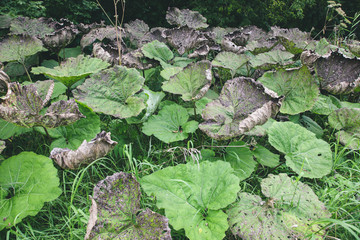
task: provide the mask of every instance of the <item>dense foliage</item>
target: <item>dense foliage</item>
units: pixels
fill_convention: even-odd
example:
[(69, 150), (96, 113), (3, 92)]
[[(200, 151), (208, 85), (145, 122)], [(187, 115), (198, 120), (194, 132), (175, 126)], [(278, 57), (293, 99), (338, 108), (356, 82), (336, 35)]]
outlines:
[[(123, 28), (102, 23), (75, 23), (67, 19), (35, 18), (0, 16), (5, 34), (0, 43), (0, 181), (0, 238), (67, 239), (259, 239), (324, 239), (328, 238), (359, 239), (360, 229), (360, 161), (360, 44), (351, 33), (332, 39), (313, 40), (310, 33), (294, 28), (271, 27), (268, 32), (255, 26), (228, 28), (209, 26), (206, 18), (197, 11), (169, 7), (166, 13), (167, 24), (175, 27), (149, 27), (142, 19), (126, 23)], [(310, 1), (297, 1), (268, 1), (264, 14), (288, 7), (287, 13), (280, 17), (267, 15), (268, 20), (279, 23), (284, 19), (301, 19), (306, 15), (302, 10), (316, 3)], [(230, 0), (226, 13), (244, 7)], [(329, 9), (342, 10), (335, 2), (329, 1)], [(340, 25), (350, 20), (342, 13)]]

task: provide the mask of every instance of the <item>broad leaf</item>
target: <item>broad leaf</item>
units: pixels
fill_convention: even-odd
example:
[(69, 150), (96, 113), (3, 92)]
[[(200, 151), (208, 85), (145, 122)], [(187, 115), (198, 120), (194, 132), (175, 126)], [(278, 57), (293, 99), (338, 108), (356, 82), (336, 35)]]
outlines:
[(167, 22), (172, 25), (176, 25), (179, 27), (187, 26), (187, 27), (195, 29), (206, 28), (208, 27), (208, 24), (206, 24), (206, 18), (202, 16), (199, 12), (195, 11), (192, 11), (188, 9), (183, 9), (181, 10), (175, 7), (174, 8), (170, 8), (167, 10), (166, 17)]
[(252, 151), (252, 153), (256, 160), (261, 164), (265, 166), (274, 168), (280, 164), (280, 156), (277, 154), (275, 154), (270, 151), (266, 148), (258, 144), (257, 144)]
[(153, 135), (162, 141), (168, 143), (183, 140), (187, 138), (189, 133), (195, 132), (198, 127), (198, 123), (195, 121), (189, 121), (188, 123), (189, 115), (186, 109), (181, 106), (176, 104), (172, 104), (164, 107), (160, 110), (158, 115), (154, 115), (149, 118), (147, 122), (144, 123), (142, 130), (147, 136)]
[(328, 96), (320, 94), (313, 107), (311, 110), (311, 112), (322, 115), (328, 115), (340, 107), (340, 101), (336, 98), (335, 97), (330, 95)]
[(199, 128), (209, 136), (216, 139), (228, 139), (245, 133), (257, 125), (264, 124), (269, 118), (277, 113), (281, 101), (275, 93), (267, 89), (259, 83), (250, 78), (241, 77), (239, 78), (235, 78), (226, 82), (218, 99), (208, 103), (202, 113), (202, 116), (205, 121), (199, 125)]
[(144, 100), (133, 95), (142, 88), (145, 80), (136, 69), (130, 69), (120, 66), (114, 66), (113, 68), (105, 70), (97, 74), (92, 75), (92, 77), (88, 79), (81, 85), (76, 88), (73, 92), (75, 98), (91, 107), (94, 111), (110, 115), (119, 118), (127, 118), (138, 115), (145, 107)]
[(32, 37), (43, 38), (46, 34), (50, 34), (55, 30), (43, 19), (31, 19), (27, 17), (18, 17), (11, 21), (11, 23), (10, 30), (11, 34), (18, 35), (27, 35)]
[[(76, 150), (83, 142), (84, 140), (89, 141), (94, 138), (96, 134), (100, 132), (100, 118), (88, 107), (84, 103), (77, 102), (80, 111), (85, 117), (71, 125), (59, 127), (52, 129), (48, 129), (49, 136), (55, 139), (50, 146), (50, 150), (57, 148), (67, 148), (72, 150)], [(43, 134), (45, 134), (44, 130), (40, 128), (35, 129)]]
[(220, 67), (230, 69), (232, 77), (234, 77), (236, 73), (240, 70), (240, 68), (248, 62), (248, 58), (244, 55), (237, 54), (232, 52), (220, 52), (215, 58), (212, 62), (213, 67)]
[(165, 43), (160, 42), (157, 40), (154, 41), (149, 43), (148, 43), (142, 46), (141, 50), (143, 54), (147, 57), (151, 59), (154, 59), (160, 62), (163, 67), (164, 68), (165, 68), (167, 64), (174, 56), (172, 52), (167, 46)]
[(11, 22), (13, 19), (14, 18), (9, 15), (0, 15), (0, 29), (5, 29), (10, 27), (11, 23)]
[(253, 154), (249, 149), (245, 142), (239, 141), (237, 142), (233, 142), (227, 146), (225, 160), (230, 163), (231, 167), (234, 169), (234, 173), (240, 180), (241, 181), (249, 177), (251, 174), (255, 169), (257, 165), (257, 163), (253, 158)]
[(314, 66), (316, 73), (320, 80), (320, 84), (321, 88), (331, 93), (336, 94), (344, 94), (348, 93), (353, 92), (355, 88), (360, 86), (360, 59), (356, 58), (350, 59), (342, 54), (338, 50), (332, 52), (329, 54), (319, 58), (315, 61)]
[(20, 63), (21, 62), (15, 61), (9, 62), (5, 65), (4, 70), (8, 75), (12, 78), (24, 75), (25, 75), (27, 70), (28, 72), (32, 66), (36, 66), (39, 65), (39, 56), (40, 55), (37, 54), (26, 57), (25, 57), (24, 61)]
[(281, 69), (275, 72), (266, 72), (262, 77), (258, 79), (263, 85), (277, 93), (280, 96), (285, 96), (284, 100), (280, 109), (280, 112), (294, 115), (311, 109), (315, 103), (319, 93), (319, 90), (316, 84), (314, 79), (306, 66), (302, 66), (304, 67), (298, 68), (285, 70)]
[(7, 139), (13, 136), (17, 136), (22, 134), (28, 132), (32, 131), (32, 129), (23, 127), (20, 127), (12, 123), (6, 121), (2, 119), (0, 119), (0, 139)]
[(103, 239), (126, 240), (160, 239), (167, 240), (171, 239), (170, 230), (167, 218), (148, 209), (144, 210), (140, 209), (140, 203), (141, 193), (139, 184), (131, 174), (120, 172), (107, 177), (96, 184), (93, 192), (92, 205), (90, 209), (90, 216), (86, 235), (84, 239)]
[(0, 47), (0, 61), (3, 62), (16, 61), (23, 62), (25, 61), (25, 57), (33, 55), (41, 51), (46, 51), (46, 50), (43, 46), (42, 42), (38, 39), (32, 37), (20, 36), (12, 36), (8, 38), (7, 38), (1, 42)]
[(79, 111), (77, 105), (73, 99), (67, 101), (61, 100), (50, 105), (47, 109), (45, 114), (42, 114), (41, 111), (50, 99), (54, 86), (54, 82), (49, 88), (46, 95), (41, 96), (37, 91), (36, 85), (32, 84), (26, 86), (22, 86), (18, 83), (12, 83), (11, 86), (12, 93), (9, 98), (0, 104), (0, 117), (9, 122), (11, 122), (19, 126), (30, 128), (36, 126), (40, 126), (48, 128), (53, 128), (73, 123), (84, 116)]
[(81, 167), (81, 166), (85, 166), (89, 164), (97, 159), (105, 156), (116, 146), (117, 142), (111, 140), (110, 136), (110, 132), (106, 133), (105, 131), (100, 132), (102, 133), (97, 134), (95, 138), (88, 142), (84, 140), (77, 150), (74, 151), (67, 148), (63, 149), (63, 148), (53, 148), (50, 154), (50, 158), (54, 160), (59, 166), (65, 169), (77, 169)]
[(165, 30), (163, 33), (170, 45), (177, 49), (178, 53), (182, 55), (192, 49), (194, 49), (207, 43), (208, 39), (204, 36), (204, 34), (198, 31), (192, 29), (186, 28), (182, 27), (184, 28), (177, 29), (173, 29)]
[(322, 140), (316, 138), (315, 134), (296, 124), (289, 122), (279, 122), (273, 123), (268, 131), (269, 143), (279, 151), (285, 154), (286, 164), (295, 172), (305, 177), (312, 178), (320, 178), (330, 173), (332, 168), (332, 153), (329, 144)]
[[(103, 41), (105, 38), (113, 40), (116, 39), (116, 31), (115, 27), (111, 26), (106, 26), (108, 27), (100, 28), (96, 28), (91, 30), (90, 32), (83, 36), (80, 42), (81, 47), (84, 48), (90, 45), (96, 41), (96, 40)], [(121, 31), (120, 29), (117, 31)]]
[(106, 63), (101, 60), (96, 58), (92, 58), (88, 56), (79, 55), (78, 57), (74, 58), (68, 58), (66, 61), (62, 62), (60, 66), (52, 68), (40, 67), (34, 67), (31, 72), (35, 74), (43, 74), (48, 77), (52, 78), (61, 82), (69, 88), (70, 87), (79, 80), (88, 76), (91, 74), (96, 73), (108, 67), (110, 64)]
[(293, 63), (292, 58), (295, 56), (289, 52), (277, 50), (274, 50), (269, 52), (259, 54), (250, 60), (250, 63), (252, 67), (266, 70), (273, 69), (278, 66), (284, 66), (289, 65)]
[(169, 81), (164, 82), (162, 86), (163, 90), (172, 93), (177, 94), (181, 94), (184, 101), (192, 101), (197, 100), (203, 97), (210, 87), (212, 79), (211, 64), (209, 61), (201, 61), (196, 63), (190, 64), (181, 71), (175, 75), (171, 77)]
[(331, 127), (335, 129), (340, 131), (335, 134), (339, 139), (341, 143), (351, 149), (358, 150), (360, 149), (360, 108), (340, 108), (329, 115), (329, 119), (328, 120)]
[(137, 43), (143, 38), (145, 34), (149, 32), (149, 27), (144, 21), (137, 19), (135, 20), (125, 24), (124, 25), (126, 33), (127, 33), (132, 41), (136, 41)]
[(57, 176), (57, 170), (53, 165), (51, 160), (47, 157), (30, 152), (22, 152), (20, 154), (7, 159), (1, 163), (0, 168), (0, 231), (5, 228), (9, 228), (20, 222), (27, 216), (34, 216), (40, 211), (44, 204), (57, 198), (62, 193), (59, 187), (59, 180)]
[(204, 161), (198, 165), (190, 163), (186, 164), (179, 164), (174, 167), (169, 167), (142, 178), (140, 182), (144, 190), (148, 195), (153, 194), (157, 197), (157, 207), (165, 209), (165, 213), (168, 218), (171, 225), (177, 230), (184, 228), (186, 236), (191, 240), (204, 239), (221, 239), (225, 237), (225, 232), (228, 228), (227, 215), (221, 210), (236, 200), (236, 193), (240, 190), (239, 183), (239, 179), (233, 174), (233, 170), (228, 163), (221, 161), (212, 162)]
[(322, 239), (323, 232), (321, 224), (312, 224), (313, 221), (322, 218), (326, 218), (330, 217), (330, 213), (326, 209), (323, 203), (319, 201), (317, 197), (309, 186), (300, 182), (294, 181), (285, 174), (274, 175), (270, 174), (268, 178), (262, 180), (261, 185), (263, 194), (268, 198), (265, 202), (259, 196), (246, 193), (239, 193), (239, 201), (230, 208), (227, 212), (229, 216), (228, 221), (233, 234), (243, 239), (257, 239), (261, 240), (270, 239), (305, 239), (308, 234), (314, 234), (317, 239)]

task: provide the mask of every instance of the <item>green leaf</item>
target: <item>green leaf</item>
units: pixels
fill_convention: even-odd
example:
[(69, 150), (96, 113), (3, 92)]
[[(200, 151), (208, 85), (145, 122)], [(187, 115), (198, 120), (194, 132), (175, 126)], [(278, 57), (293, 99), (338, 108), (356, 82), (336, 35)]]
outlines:
[(265, 88), (259, 83), (250, 78), (241, 77), (239, 78), (235, 78), (226, 82), (218, 99), (208, 103), (202, 113), (202, 116), (205, 121), (199, 125), (199, 128), (209, 136), (216, 139), (228, 139), (245, 133), (257, 125), (263, 124), (273, 115), (277, 113), (281, 101), (275, 93)]
[(336, 133), (336, 134), (342, 144), (346, 146), (351, 149), (358, 150), (360, 149), (360, 108), (340, 108), (329, 115), (328, 120), (331, 127), (337, 130), (342, 130)]
[(209, 61), (201, 61), (196, 63), (190, 64), (181, 71), (175, 75), (171, 77), (169, 81), (164, 82), (162, 86), (163, 90), (174, 94), (178, 94), (182, 95), (182, 99), (185, 101), (192, 101), (200, 99), (207, 92), (210, 87), (212, 79), (211, 64)]
[(293, 54), (285, 51), (278, 50), (274, 50), (269, 52), (263, 53), (257, 55), (251, 59), (250, 58), (250, 63), (252, 67), (267, 70), (272, 69), (278, 66), (284, 66), (289, 65), (293, 63), (292, 59), (294, 56)]
[[(30, 68), (31, 67), (39, 64), (39, 58), (38, 54), (37, 54), (26, 57), (25, 58), (23, 64), (19, 62), (15, 61), (7, 63), (4, 68), (4, 72), (6, 72), (10, 78), (21, 76), (25, 74), (27, 74), (26, 73), (25, 69), (26, 67), (26, 70), (29, 70)], [(24, 64), (25, 66), (25, 68), (24, 69)]]
[(328, 96), (320, 94), (313, 107), (311, 110), (311, 112), (322, 115), (328, 115), (340, 107), (340, 101), (335, 97), (330, 95)]
[(0, 168), (0, 220), (0, 231), (6, 227), (9, 228), (20, 222), (27, 216), (34, 216), (40, 211), (44, 204), (57, 198), (62, 193), (59, 187), (59, 180), (57, 176), (57, 171), (51, 160), (47, 157), (30, 152), (22, 152), (20, 154), (7, 159), (1, 163)]
[(280, 164), (280, 156), (277, 154), (275, 154), (270, 151), (266, 148), (258, 144), (257, 144), (252, 152), (252, 153), (256, 159), (259, 163), (265, 166), (274, 168)]
[(140, 186), (135, 177), (128, 173), (120, 172), (107, 177), (103, 180), (99, 181), (94, 188), (92, 201), (92, 205), (90, 209), (90, 216), (88, 224), (87, 233), (84, 239), (121, 239), (125, 240), (156, 239), (162, 239), (166, 240), (171, 239), (170, 232), (168, 225), (168, 220), (163, 216), (148, 209), (144, 211), (140, 208), (140, 201), (141, 195)]
[(170, 78), (180, 72), (183, 68), (181, 67), (167, 67), (163, 69), (160, 73), (160, 74), (164, 79), (169, 80), (170, 80)]
[(164, 107), (160, 110), (158, 115), (154, 115), (149, 118), (147, 122), (144, 123), (142, 130), (147, 136), (153, 135), (162, 141), (168, 143), (183, 140), (187, 138), (189, 133), (194, 133), (198, 126), (198, 124), (196, 121), (192, 121), (188, 122), (189, 116), (186, 109), (181, 106), (176, 104), (172, 104)]
[(157, 207), (165, 209), (165, 213), (168, 218), (171, 225), (177, 230), (184, 228), (186, 236), (192, 240), (199, 239), (221, 239), (225, 237), (225, 231), (229, 228), (226, 221), (227, 215), (221, 210), (236, 200), (236, 193), (240, 190), (239, 183), (239, 179), (233, 174), (233, 170), (229, 164), (222, 161), (211, 162), (205, 161), (197, 165), (190, 163), (186, 164), (179, 164), (174, 167), (169, 167), (142, 178), (140, 182), (143, 189), (149, 195), (154, 194), (157, 199)]
[(286, 96), (280, 108), (280, 112), (293, 115), (310, 110), (314, 105), (317, 98), (319, 94), (319, 90), (310, 72), (306, 66), (299, 68), (286, 70), (280, 69), (279, 71), (273, 72), (267, 71), (262, 77), (258, 79), (264, 86), (274, 91), (280, 96)]
[[(50, 146), (50, 150), (57, 148), (67, 148), (72, 150), (76, 150), (81, 144), (84, 140), (89, 141), (96, 136), (96, 134), (100, 132), (100, 118), (88, 107), (84, 103), (77, 102), (80, 112), (87, 118), (83, 118), (71, 125), (56, 128), (52, 129), (48, 129), (49, 136), (55, 139)], [(45, 134), (43, 129), (36, 128), (36, 130), (44, 134)]]
[(234, 173), (240, 180), (241, 181), (249, 177), (254, 170), (257, 165), (257, 161), (256, 163), (253, 158), (253, 154), (249, 149), (245, 142), (241, 141), (237, 141), (239, 142), (231, 142), (226, 149), (226, 154), (225, 159), (227, 163), (228, 161), (233, 169), (234, 169)]
[(126, 121), (130, 124), (144, 123), (157, 109), (161, 101), (165, 96), (165, 93), (161, 92), (155, 92), (148, 89), (144, 89), (142, 93), (144, 98), (146, 102), (146, 108), (144, 114), (140, 114), (139, 116), (135, 117), (127, 118)]
[(155, 40), (142, 46), (141, 50), (145, 56), (151, 59), (154, 59), (160, 62), (164, 69), (166, 65), (167, 65), (169, 61), (173, 59), (174, 56), (172, 52), (167, 46), (166, 44), (157, 40)]
[(230, 69), (232, 77), (234, 77), (236, 73), (240, 70), (242, 66), (248, 62), (248, 58), (244, 55), (237, 54), (232, 52), (220, 52), (215, 58), (212, 62), (213, 67), (220, 67)]
[(2, 119), (0, 119), (0, 139), (7, 139), (13, 136), (17, 136), (27, 132), (32, 131), (32, 129), (18, 126), (12, 123), (6, 121)]
[(76, 46), (78, 47), (70, 48), (65, 48), (60, 51), (59, 56), (64, 59), (72, 57), (73, 58), (75, 58), (82, 54), (82, 51), (80, 46)]
[(312, 178), (320, 178), (330, 173), (332, 168), (332, 153), (329, 144), (322, 140), (316, 138), (315, 134), (296, 124), (289, 122), (279, 122), (273, 123), (268, 131), (269, 139), (269, 143), (279, 151), (285, 154), (286, 164), (295, 172), (305, 177)]
[(52, 68), (40, 67), (35, 67), (30, 71), (34, 74), (43, 74), (48, 77), (52, 78), (61, 82), (69, 88), (69, 87), (81, 79), (86, 77), (91, 74), (96, 73), (106, 68), (110, 65), (100, 59), (94, 58), (87, 56), (80, 55), (76, 58), (69, 58), (65, 61), (60, 64), (60, 66)]
[(247, 193), (239, 193), (239, 201), (235, 204), (227, 211), (230, 228), (233, 234), (243, 239), (257, 239), (261, 240), (270, 239), (306, 239), (308, 234), (313, 234), (317, 239), (321, 239), (324, 232), (322, 224), (315, 224), (312, 222), (322, 218), (329, 218), (331, 214), (326, 209), (323, 203), (319, 201), (317, 197), (310, 187), (300, 182), (294, 181), (285, 174), (274, 175), (270, 174), (268, 178), (262, 180), (261, 185), (263, 194), (268, 198), (267, 201), (262, 201), (261, 197)]
[(26, 57), (33, 55), (41, 51), (46, 51), (46, 50), (43, 46), (42, 42), (39, 39), (25, 36), (15, 36), (17, 35), (7, 38), (1, 42), (0, 47), (0, 61), (3, 62), (15, 61), (24, 62)]
[(0, 155), (6, 147), (5, 141), (0, 140)]
[(202, 16), (199, 12), (195, 11), (192, 11), (188, 9), (183, 9), (181, 10), (175, 7), (173, 8), (169, 8), (166, 14), (166, 18), (167, 22), (171, 25), (176, 25), (180, 27), (187, 26), (187, 27), (195, 29), (206, 28), (208, 27), (208, 24), (206, 24), (206, 18)]
[(130, 69), (120, 66), (114, 66), (114, 67), (93, 75), (73, 91), (74, 97), (80, 101), (85, 103), (96, 112), (107, 114), (119, 118), (127, 118), (139, 115), (145, 107), (144, 100), (133, 95), (141, 89), (144, 83), (144, 79), (137, 70), (132, 68)]

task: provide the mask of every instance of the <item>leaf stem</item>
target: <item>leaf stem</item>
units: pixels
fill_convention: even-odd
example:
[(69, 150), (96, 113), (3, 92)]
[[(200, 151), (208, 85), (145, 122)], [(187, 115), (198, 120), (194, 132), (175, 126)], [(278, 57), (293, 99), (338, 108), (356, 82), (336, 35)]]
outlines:
[(48, 131), (46, 127), (43, 126), (43, 128), (49, 140), (50, 138), (51, 140), (51, 138)]
[(24, 68), (25, 71), (30, 81), (31, 83), (32, 81), (31, 77), (25, 65), (24, 61), (19, 62), (21, 63)]

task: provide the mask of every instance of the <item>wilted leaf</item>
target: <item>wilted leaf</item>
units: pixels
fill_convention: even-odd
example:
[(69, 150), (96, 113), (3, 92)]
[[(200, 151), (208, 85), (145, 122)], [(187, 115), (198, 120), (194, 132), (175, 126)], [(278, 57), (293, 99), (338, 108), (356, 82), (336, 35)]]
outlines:
[(0, 29), (5, 29), (10, 27), (11, 22), (13, 19), (14, 18), (8, 15), (0, 15)]
[(110, 132), (106, 133), (105, 131), (100, 132), (102, 133), (97, 134), (95, 138), (88, 142), (85, 139), (78, 149), (74, 151), (66, 148), (65, 149), (59, 148), (53, 148), (50, 154), (50, 158), (54, 160), (59, 166), (65, 169), (77, 169), (81, 167), (81, 166), (85, 166), (89, 164), (95, 160), (104, 156), (108, 154), (115, 146), (117, 142), (111, 140)]
[(205, 121), (199, 125), (199, 128), (209, 136), (216, 139), (228, 139), (245, 133), (257, 125), (264, 124), (269, 118), (277, 113), (281, 101), (275, 93), (267, 89), (259, 83), (250, 78), (241, 77), (227, 81), (224, 86), (218, 99), (208, 104), (203, 111), (202, 116)]
[(138, 46), (140, 41), (144, 36), (145, 34), (149, 32), (149, 27), (144, 21), (137, 19), (128, 23), (124, 24), (125, 30), (130, 39), (130, 40), (135, 41)]
[[(105, 38), (113, 40), (116, 39), (116, 31), (115, 27), (110, 26), (106, 26), (108, 27), (98, 28), (92, 29), (89, 33), (83, 36), (80, 42), (80, 44), (83, 49), (88, 46), (95, 42), (96, 40), (103, 41)], [(120, 28), (119, 31), (121, 31)]]
[(175, 75), (170, 77), (169, 81), (164, 82), (162, 86), (162, 90), (175, 94), (181, 94), (184, 101), (193, 101), (202, 98), (207, 91), (210, 87), (212, 79), (211, 64), (209, 61), (201, 61), (189, 65)]
[(360, 108), (341, 108), (336, 110), (330, 114), (328, 120), (331, 127), (335, 129), (340, 131), (335, 134), (340, 140), (341, 143), (351, 149), (360, 150)]
[(183, 9), (181, 10), (175, 7), (174, 8), (170, 8), (167, 10), (166, 17), (167, 22), (172, 25), (176, 25), (179, 27), (187, 26), (187, 27), (195, 29), (206, 28), (208, 27), (208, 24), (206, 24), (206, 18), (202, 16), (199, 12), (195, 11), (192, 11), (188, 9)]
[(198, 127), (198, 122), (194, 121), (188, 121), (189, 115), (186, 109), (181, 106), (176, 104), (172, 104), (164, 107), (160, 110), (158, 115), (154, 115), (149, 118), (143, 125), (142, 132), (149, 136), (153, 135), (162, 141), (168, 143), (183, 140), (187, 138), (189, 133), (195, 132)]
[(239, 183), (239, 179), (233, 174), (233, 170), (229, 164), (222, 161), (211, 162), (205, 161), (198, 165), (190, 163), (186, 164), (179, 164), (174, 167), (168, 167), (142, 178), (140, 182), (143, 189), (149, 195), (154, 194), (157, 199), (157, 207), (165, 209), (165, 213), (168, 218), (171, 225), (177, 230), (184, 228), (186, 236), (191, 240), (204, 239), (215, 240), (225, 238), (225, 232), (228, 228), (227, 220), (227, 215), (221, 210), (236, 200), (236, 193), (240, 190)]
[(10, 80), (9, 76), (1, 69), (0, 70), (0, 100), (5, 100), (9, 98), (11, 93)]
[(279, 122), (273, 123), (268, 131), (269, 143), (279, 151), (285, 154), (286, 164), (294, 171), (304, 177), (313, 178), (320, 178), (330, 173), (332, 166), (332, 153), (329, 144), (322, 140), (316, 138), (315, 134), (309, 131), (305, 128), (291, 122)]
[(85, 103), (91, 107), (94, 111), (110, 115), (119, 118), (127, 118), (138, 115), (145, 107), (144, 100), (133, 95), (142, 88), (145, 80), (136, 69), (131, 69), (121, 66), (114, 66), (114, 67), (93, 75), (73, 91), (74, 97), (80, 101)]
[(292, 64), (293, 62), (292, 58), (295, 56), (289, 52), (277, 50), (274, 50), (269, 52), (259, 54), (252, 58), (250, 61), (251, 66), (255, 68), (258, 68), (266, 70), (272, 69), (278, 66), (284, 66)]
[(31, 37), (43, 38), (45, 35), (50, 34), (55, 30), (42, 18), (38, 19), (31, 19), (27, 17), (18, 17), (11, 21), (11, 23), (10, 30), (11, 34), (18, 35), (27, 35)]
[(30, 152), (22, 152), (22, 153), (7, 159), (1, 163), (0, 168), (0, 231), (5, 228), (10, 228), (20, 222), (27, 216), (34, 216), (40, 211), (44, 204), (57, 198), (62, 193), (59, 187), (59, 180), (57, 176), (57, 170), (53, 165), (51, 160), (47, 157)]
[(360, 86), (360, 60), (357, 58), (350, 59), (342, 54), (337, 51), (332, 51), (330, 54), (320, 57), (315, 61), (314, 66), (316, 73), (320, 80), (320, 84), (321, 88), (331, 93), (336, 94), (346, 94), (354, 91), (355, 88)]
[(235, 204), (227, 211), (230, 228), (233, 234), (243, 239), (256, 239), (260, 240), (271, 239), (305, 239), (308, 234), (314, 234), (318, 239), (322, 239), (323, 232), (321, 224), (312, 224), (313, 221), (322, 218), (326, 218), (330, 217), (330, 213), (326, 209), (323, 203), (319, 201), (317, 197), (310, 187), (300, 182), (291, 180), (286, 174), (273, 175), (271, 173), (268, 178), (262, 180), (261, 185), (263, 194), (269, 199), (262, 201), (261, 197), (243, 192), (239, 194), (239, 201)]
[(66, 125), (73, 123), (80, 119), (83, 115), (79, 112), (78, 107), (74, 100), (63, 101), (63, 100), (51, 104), (44, 115), (39, 112), (41, 111), (50, 99), (54, 85), (52, 84), (46, 95), (41, 97), (38, 93), (35, 85), (31, 84), (26, 86), (22, 86), (18, 83), (12, 83), (11, 86), (12, 93), (8, 99), (1, 103), (0, 108), (0, 117), (9, 122), (11, 122), (19, 126), (30, 128), (30, 127), (39, 126), (50, 128)]
[(0, 140), (0, 155), (2, 152), (6, 147), (5, 141)]
[(0, 47), (0, 62), (4, 62), (15, 61), (23, 62), (25, 59), (25, 57), (33, 55), (41, 51), (46, 51), (46, 50), (43, 46), (42, 42), (39, 39), (31, 37), (25, 36), (16, 36), (16, 35), (5, 39), (1, 42)]
[(59, 81), (69, 88), (72, 85), (79, 80), (88, 76), (91, 74), (96, 73), (108, 67), (110, 64), (106, 63), (101, 60), (96, 58), (92, 58), (88, 56), (79, 55), (77, 58), (69, 58), (65, 60), (67, 61), (62, 62), (60, 66), (52, 68), (40, 67), (34, 67), (31, 72), (35, 74), (44, 74), (44, 75)]
[(248, 62), (248, 58), (244, 55), (237, 54), (232, 52), (220, 52), (215, 58), (212, 62), (213, 67), (221, 67), (225, 68), (230, 69), (232, 77), (234, 77), (237, 72), (238, 71), (239, 71), (242, 66)]
[(167, 218), (148, 209), (144, 210), (140, 209), (140, 203), (141, 193), (139, 184), (131, 174), (120, 172), (107, 177), (99, 182), (94, 188), (92, 202), (92, 206), (90, 210), (90, 216), (86, 235), (84, 239), (123, 240), (142, 240), (149, 239), (170, 240), (171, 236)]
[(286, 70), (282, 69), (273, 72), (269, 71), (263, 74), (263, 76), (258, 79), (262, 84), (275, 92), (280, 96), (285, 96), (284, 100), (280, 109), (280, 112), (294, 115), (311, 109), (315, 103), (319, 93), (319, 90), (314, 79), (306, 66), (300, 68), (288, 69)]
[[(139, 49), (132, 51), (122, 55), (122, 59), (121, 61), (123, 66), (125, 66), (129, 68), (136, 68), (140, 70), (144, 70), (149, 69), (154, 67), (158, 64), (157, 62), (153, 60), (152, 62), (151, 60), (145, 61), (143, 60), (144, 56), (140, 49)], [(113, 60), (113, 64), (114, 63), (119, 60), (118, 59)], [(95, 48), (95, 43), (94, 46)]]
[(57, 22), (50, 19), (48, 21), (51, 28), (55, 29), (52, 33), (45, 35), (42, 39), (43, 42), (45, 47), (53, 51), (54, 52), (58, 52), (58, 50), (63, 48), (69, 44), (74, 40), (76, 36), (79, 32), (78, 28), (70, 21), (66, 19), (62, 18)]
[(170, 45), (177, 49), (178, 53), (182, 55), (192, 49), (194, 49), (207, 43), (208, 39), (200, 32), (193, 29), (186, 28), (182, 27), (184, 28), (165, 30), (163, 33)]

